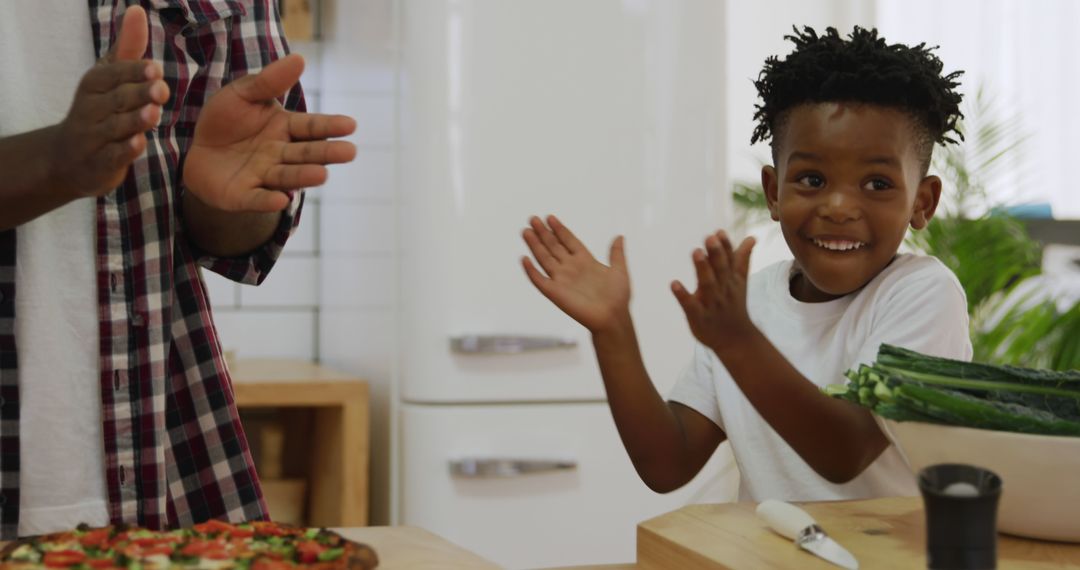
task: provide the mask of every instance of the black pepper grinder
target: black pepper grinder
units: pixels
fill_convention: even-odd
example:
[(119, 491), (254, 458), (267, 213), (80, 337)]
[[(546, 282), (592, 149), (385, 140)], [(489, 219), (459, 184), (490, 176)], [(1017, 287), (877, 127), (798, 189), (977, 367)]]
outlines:
[(995, 570), (997, 560), (996, 537), (996, 520), (997, 508), (1002, 489), (1002, 482), (999, 476), (984, 468), (961, 464), (937, 464), (923, 469), (917, 477), (924, 504), (927, 532), (927, 568), (934, 570)]

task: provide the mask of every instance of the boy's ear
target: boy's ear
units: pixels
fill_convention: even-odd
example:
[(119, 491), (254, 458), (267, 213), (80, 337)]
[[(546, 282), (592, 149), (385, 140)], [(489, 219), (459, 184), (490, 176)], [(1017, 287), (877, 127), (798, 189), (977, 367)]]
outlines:
[(766, 165), (762, 167), (761, 176), (761, 184), (764, 191), (772, 221), (779, 221), (778, 194), (778, 175), (774, 167)]
[(934, 215), (939, 202), (942, 186), (941, 179), (937, 176), (932, 175), (924, 178), (920, 183), (917, 189), (910, 224), (913, 229), (919, 230), (924, 229)]

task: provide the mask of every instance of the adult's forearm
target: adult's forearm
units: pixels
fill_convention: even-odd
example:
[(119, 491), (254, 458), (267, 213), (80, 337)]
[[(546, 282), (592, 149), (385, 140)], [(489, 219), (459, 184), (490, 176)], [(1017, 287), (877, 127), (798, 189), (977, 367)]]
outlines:
[(887, 440), (877, 427), (870, 413), (854, 405), (828, 396), (792, 366), (760, 331), (756, 330), (736, 346), (724, 347), (716, 351), (727, 370), (763, 419), (817, 472), (832, 483), (847, 482), (863, 471), (888, 445)]
[(0, 232), (12, 229), (74, 200), (76, 195), (57, 179), (51, 161), (57, 128), (53, 126), (0, 139)]
[(242, 212), (230, 212), (214, 208), (204, 203), (189, 191), (184, 193), (183, 204), (183, 215), (186, 232), (189, 240), (202, 251), (220, 257), (233, 257), (247, 254), (265, 243), (274, 235), (282, 216), (281, 212), (264, 213)]
[(700, 466), (692, 467), (685, 435), (676, 416), (650, 380), (643, 362), (631, 318), (627, 313), (621, 325), (606, 331), (593, 334), (593, 341), (609, 404), (620, 437), (636, 470), (648, 487), (659, 492), (666, 492), (680, 487), (692, 478)]

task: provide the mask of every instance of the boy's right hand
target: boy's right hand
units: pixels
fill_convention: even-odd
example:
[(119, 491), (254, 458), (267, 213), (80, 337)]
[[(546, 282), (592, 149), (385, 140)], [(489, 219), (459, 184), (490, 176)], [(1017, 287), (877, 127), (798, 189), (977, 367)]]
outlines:
[(84, 74), (77, 88), (72, 105), (66, 118), (54, 128), (50, 171), (55, 186), (71, 199), (106, 195), (121, 184), (130, 165), (147, 148), (146, 131), (156, 125), (161, 115), (161, 106), (169, 99), (169, 89), (163, 78), (161, 65), (142, 58), (146, 50), (148, 31), (145, 10), (134, 5), (125, 11), (118, 37), (107, 56)]
[(567, 314), (595, 334), (613, 328), (626, 321), (629, 315), (630, 284), (621, 235), (615, 239), (610, 250), (610, 267), (596, 260), (572, 232), (553, 216), (547, 217), (547, 226), (539, 217), (530, 218), (530, 228), (523, 230), (523, 238), (544, 272), (539, 271), (528, 256), (522, 258), (522, 264), (529, 278), (541, 293)]

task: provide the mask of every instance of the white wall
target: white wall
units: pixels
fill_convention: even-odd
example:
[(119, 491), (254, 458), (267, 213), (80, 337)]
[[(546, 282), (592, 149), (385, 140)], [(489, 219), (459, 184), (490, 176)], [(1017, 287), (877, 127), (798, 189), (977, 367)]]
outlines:
[(358, 131), (351, 139), (358, 147), (357, 160), (332, 172), (329, 183), (320, 191), (322, 211), (319, 230), (320, 264), (320, 310), (317, 357), (323, 364), (368, 379), (371, 389), (371, 524), (390, 523), (391, 410), (397, 351), (396, 173), (397, 165), (397, 58), (393, 0), (322, 0), (322, 112), (347, 114), (357, 119)]
[(1076, 113), (1076, 94), (1080, 87), (1080, 59), (1076, 55), (1076, 27), (1080, 20), (1080, 3), (1070, 0), (1048, 0), (1040, 2), (1017, 0), (877, 0), (880, 28), (890, 41), (939, 45), (937, 52), (947, 71), (964, 70), (960, 90), (967, 100), (973, 99), (977, 88), (983, 86), (995, 101), (994, 115), (998, 120), (1018, 115), (1027, 138), (1022, 144), (1022, 162), (985, 179), (989, 193), (996, 200), (1010, 202), (1046, 202), (1052, 205), (1056, 218), (1080, 218), (1080, 197), (1076, 192), (1069, 165), (1080, 151), (1080, 113)]

